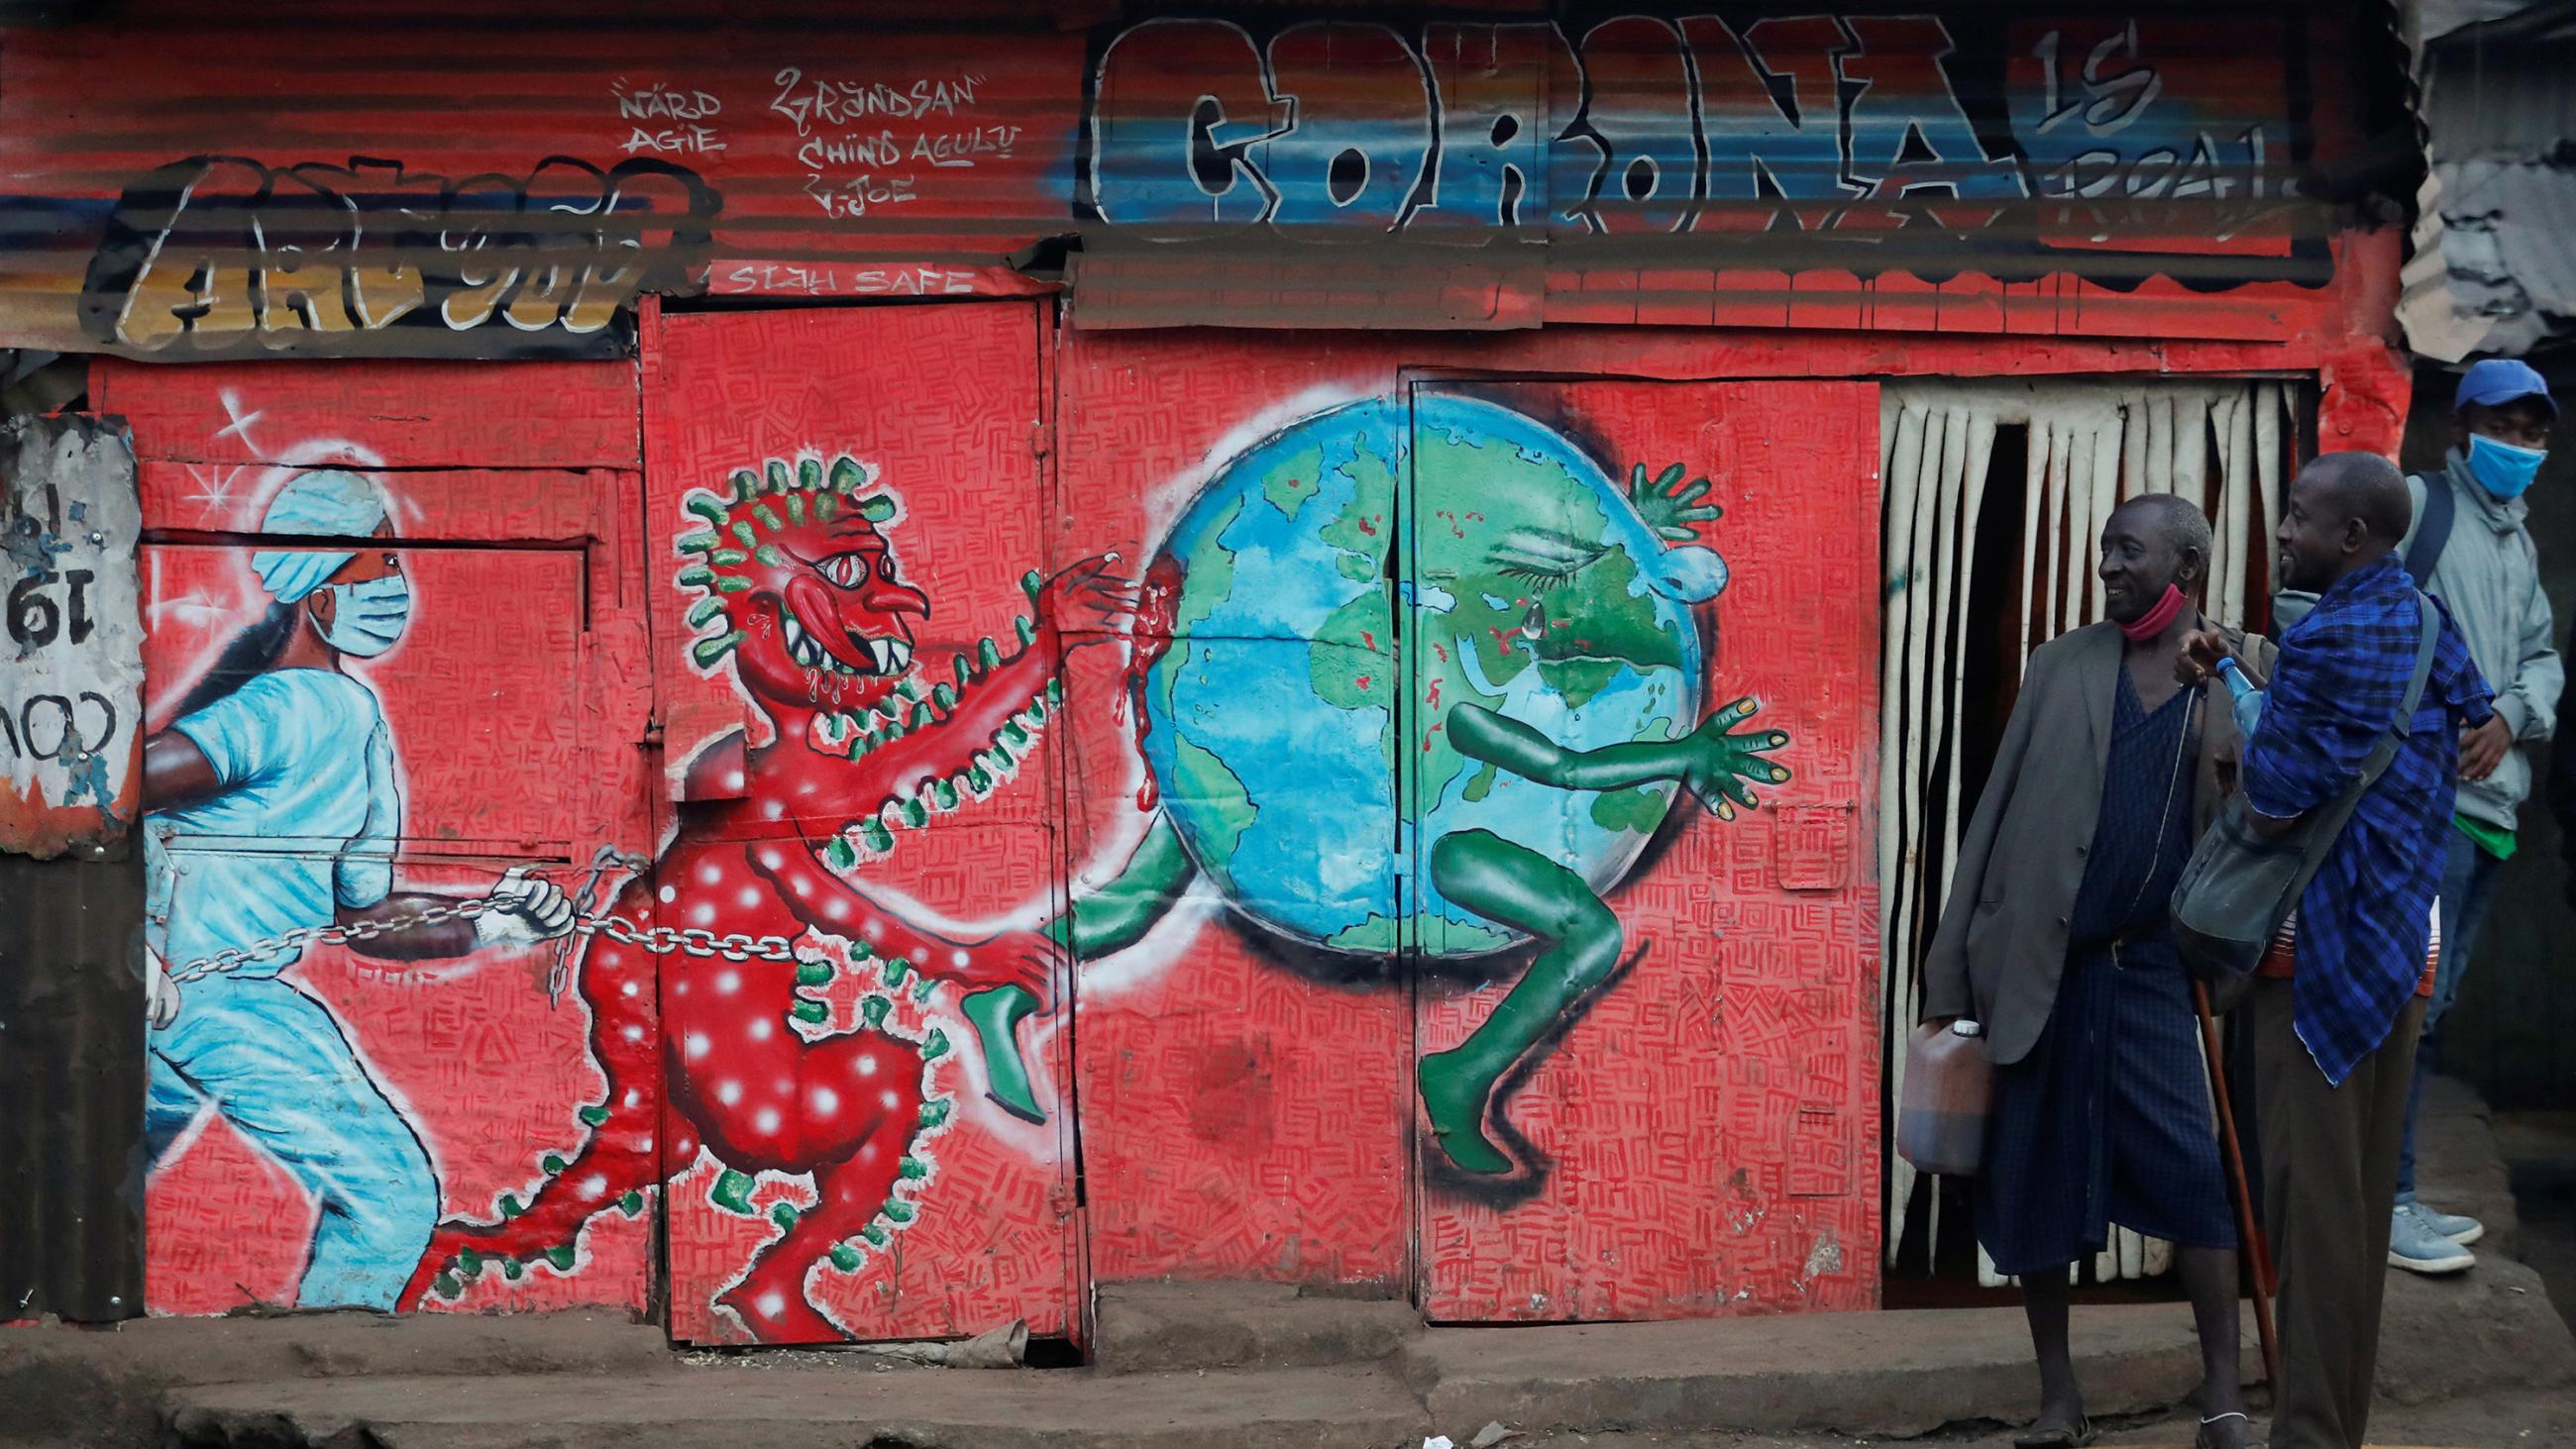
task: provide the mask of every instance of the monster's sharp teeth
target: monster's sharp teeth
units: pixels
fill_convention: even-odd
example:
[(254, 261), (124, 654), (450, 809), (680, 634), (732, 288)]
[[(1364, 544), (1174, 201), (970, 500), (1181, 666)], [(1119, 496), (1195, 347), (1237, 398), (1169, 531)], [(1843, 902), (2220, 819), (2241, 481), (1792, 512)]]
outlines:
[(894, 647), (891, 641), (883, 639), (874, 639), (869, 641), (869, 647), (878, 673), (892, 673), (896, 667)]
[(892, 657), (896, 669), (908, 667), (911, 661), (913, 652), (909, 643), (901, 640), (891, 641)]

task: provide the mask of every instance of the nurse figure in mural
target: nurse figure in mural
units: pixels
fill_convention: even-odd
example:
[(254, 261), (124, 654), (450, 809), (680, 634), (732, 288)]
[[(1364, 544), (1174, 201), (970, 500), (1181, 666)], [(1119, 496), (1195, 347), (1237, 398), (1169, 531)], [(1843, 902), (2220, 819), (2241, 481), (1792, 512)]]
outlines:
[[(402, 805), (399, 761), (380, 700), (346, 661), (385, 655), (402, 635), (411, 608), (408, 579), (391, 551), (260, 550), (251, 565), (274, 604), (233, 642), (145, 749), (148, 938), (155, 952), (146, 1137), (155, 1164), (210, 1109), (286, 1170), (315, 1199), (319, 1217), (297, 1304), (390, 1309), (431, 1235), (442, 1203), (427, 1150), (321, 1002), (282, 978), (301, 948), (267, 944), (300, 928), (395, 922), (454, 898), (392, 889)], [(383, 960), (446, 958), (559, 937), (572, 926), (571, 905), (554, 885), (511, 874), (480, 915), (398, 927), (348, 946)], [(266, 534), (391, 538), (385, 499), (369, 478), (322, 468), (296, 475), (271, 499), (260, 526)], [(192, 976), (190, 966), (228, 950), (251, 953), (237, 965)]]

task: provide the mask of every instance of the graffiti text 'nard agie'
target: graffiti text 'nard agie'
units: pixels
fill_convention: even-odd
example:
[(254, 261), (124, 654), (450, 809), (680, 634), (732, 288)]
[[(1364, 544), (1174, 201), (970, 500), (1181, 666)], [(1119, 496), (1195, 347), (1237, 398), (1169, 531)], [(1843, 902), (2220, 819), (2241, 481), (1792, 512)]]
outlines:
[(1122, 31), (1101, 50), (1093, 80), (1083, 180), (1100, 219), (1147, 235), (1266, 223), (1280, 230), (1560, 229), (1616, 234), (1759, 231), (1778, 226), (1863, 233), (1903, 225), (1917, 213), (1955, 230), (1989, 225), (2005, 205), (2035, 199), (2073, 204), (2098, 216), (2110, 205), (2200, 200), (2225, 211), (2258, 207), (2285, 190), (2285, 177), (2267, 174), (2264, 125), (2277, 111), (2219, 117), (2173, 95), (2131, 20), (2020, 28), (2001, 91), (1963, 98), (1952, 69), (1954, 36), (1935, 15), (1811, 15), (1762, 19), (1738, 29), (1716, 16), (1610, 18), (1577, 33), (1550, 23), (1429, 23), (1411, 35), (1377, 23), (1334, 21), (1289, 24), (1263, 43), (1231, 21), (1161, 18)]
[(346, 168), (315, 163), (275, 168), (244, 158), (200, 156), (158, 168), (125, 189), (88, 270), (81, 301), (84, 329), (99, 341), (155, 351), (186, 335), (199, 350), (224, 350), (257, 342), (276, 348), (365, 350), (365, 336), (393, 328), (466, 333), (499, 319), (516, 334), (555, 334), (571, 349), (603, 330), (643, 289), (686, 290), (688, 272), (704, 260), (719, 196), (694, 171), (641, 156), (604, 169), (570, 157), (548, 157), (523, 178), (490, 173), (456, 181), (387, 161), (353, 157)]

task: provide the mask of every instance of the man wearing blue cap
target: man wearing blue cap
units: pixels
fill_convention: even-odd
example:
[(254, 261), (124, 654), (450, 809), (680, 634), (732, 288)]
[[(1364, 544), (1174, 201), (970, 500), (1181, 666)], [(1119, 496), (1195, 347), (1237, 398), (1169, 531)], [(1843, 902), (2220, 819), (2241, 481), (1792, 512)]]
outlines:
[(2425, 1081), (2436, 1067), (2437, 1027), (2456, 999), (2501, 863), (2514, 852), (2517, 813), (2531, 786), (2531, 766), (2514, 746), (2552, 735), (2564, 675), (2522, 498), (2546, 453), (2557, 410), (2544, 378), (2523, 362), (2493, 358), (2474, 364), (2461, 379), (2455, 397), (2452, 448), (2443, 471), (2408, 478), (2416, 520), (2399, 549), (2418, 586), (2447, 604), (2479, 669), (2495, 691), (2494, 716), (2461, 736), (2457, 804), (2440, 891), (2441, 962), (2424, 1023), (2405, 1120), (2389, 1259), (2390, 1265), (2426, 1274), (2461, 1272), (2474, 1264), (2469, 1248), (2485, 1231), (2473, 1217), (2440, 1212), (2416, 1198), (2415, 1132)]

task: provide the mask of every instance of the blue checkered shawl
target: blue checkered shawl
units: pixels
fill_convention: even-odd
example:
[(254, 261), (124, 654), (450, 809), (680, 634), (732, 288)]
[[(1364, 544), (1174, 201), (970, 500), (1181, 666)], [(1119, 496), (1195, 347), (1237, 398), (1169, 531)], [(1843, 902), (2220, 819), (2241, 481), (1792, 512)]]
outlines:
[[(2339, 1085), (2361, 1059), (2381, 1046), (2424, 971), (2431, 904), (2439, 886), (2456, 792), (2459, 730), (2490, 718), (2492, 691), (2474, 664), (2445, 608), (2436, 657), (2409, 735), (2388, 768), (2363, 798), (2299, 903), (2294, 1029), (2329, 1082)], [(2252, 809), (2275, 819), (2296, 817), (2347, 791), (2404, 700), (2419, 640), (2421, 596), (2393, 554), (2349, 574), (2324, 593), (2310, 615), (2282, 637), (2261, 724), (2245, 748), (2240, 777)]]

